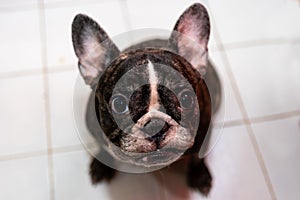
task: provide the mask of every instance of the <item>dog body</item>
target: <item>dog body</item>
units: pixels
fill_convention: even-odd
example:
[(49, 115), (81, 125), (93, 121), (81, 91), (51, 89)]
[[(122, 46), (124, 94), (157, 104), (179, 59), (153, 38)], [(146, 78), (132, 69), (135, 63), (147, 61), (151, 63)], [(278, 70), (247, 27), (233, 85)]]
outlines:
[[(112, 162), (119, 161), (146, 168), (172, 166), (174, 162), (184, 162), (187, 184), (191, 187), (199, 190), (202, 194), (207, 195), (211, 187), (212, 178), (205, 164), (205, 160), (198, 157), (198, 153), (206, 135), (209, 127), (212, 111), (216, 111), (219, 104), (220, 84), (216, 73), (212, 67), (207, 61), (207, 45), (210, 31), (208, 14), (202, 4), (194, 4), (185, 11), (175, 25), (174, 31), (168, 40), (150, 40), (131, 46), (121, 52), (97, 23), (85, 15), (77, 15), (74, 20), (72, 28), (72, 35), (75, 52), (79, 60), (79, 69), (86, 83), (90, 85), (96, 95), (91, 95), (88, 105), (86, 119), (88, 127), (98, 143), (107, 146), (99, 152), (99, 157), (110, 157)], [(114, 177), (116, 170), (104, 164), (95, 158), (91, 163), (90, 172), (94, 184), (104, 180), (109, 181)], [(206, 83), (214, 85), (213, 91), (208, 91)], [(101, 135), (94, 124), (99, 124), (103, 132)]]

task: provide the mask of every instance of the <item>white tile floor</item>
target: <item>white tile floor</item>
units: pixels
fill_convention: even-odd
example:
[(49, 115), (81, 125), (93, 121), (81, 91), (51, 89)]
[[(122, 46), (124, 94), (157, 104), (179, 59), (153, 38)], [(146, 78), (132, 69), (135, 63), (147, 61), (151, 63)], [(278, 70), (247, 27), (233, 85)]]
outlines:
[(51, 73), (49, 76), (49, 90), (50, 112), (51, 123), (52, 141), (52, 147), (61, 147), (66, 146), (79, 145), (80, 143), (75, 127), (75, 123), (73, 118), (73, 110), (72, 101), (72, 97), (74, 88), (74, 84), (77, 77), (77, 69), (59, 73)]
[(37, 69), (41, 68), (42, 63), (41, 54), (41, 39), (39, 29), (39, 18), (37, 7), (34, 9), (15, 12), (0, 12), (1, 26), (0, 49), (1, 59), (0, 68), (0, 72), (7, 72), (20, 70), (22, 71), (30, 69)]
[[(144, 175), (130, 176), (122, 173), (111, 185), (102, 184), (95, 187), (90, 184), (88, 174), (88, 165), (90, 158), (81, 145), (74, 129), (72, 109), (72, 96), (74, 81), (78, 73), (71, 40), (71, 22), (76, 13), (85, 13), (95, 18), (108, 33), (112, 36), (138, 28), (156, 28), (171, 29), (184, 9), (196, 1), (188, 0), (174, 2), (170, 0), (164, 1), (112, 0), (86, 0), (48, 0), (10, 1), (6, 0), (0, 2), (0, 87), (1, 100), (0, 109), (0, 199), (11, 200), (22, 199), (26, 200), (107, 199), (189, 199), (206, 199), (195, 193), (189, 192), (184, 196), (179, 195), (186, 187), (177, 176), (172, 177), (178, 183), (163, 186), (150, 176)], [(222, 199), (229, 200), (251, 199), (266, 200), (296, 200), (300, 199), (300, 78), (300, 28), (298, 21), (300, 14), (300, 5), (298, 0), (268, 0), (264, 1), (210, 0), (205, 2), (211, 15), (213, 31), (210, 43), (211, 59), (222, 77), (226, 94), (226, 103), (225, 127), (221, 138), (215, 148), (208, 157), (208, 162), (214, 177), (214, 186), (208, 199), (218, 200)], [(172, 193), (168, 188), (173, 188)]]

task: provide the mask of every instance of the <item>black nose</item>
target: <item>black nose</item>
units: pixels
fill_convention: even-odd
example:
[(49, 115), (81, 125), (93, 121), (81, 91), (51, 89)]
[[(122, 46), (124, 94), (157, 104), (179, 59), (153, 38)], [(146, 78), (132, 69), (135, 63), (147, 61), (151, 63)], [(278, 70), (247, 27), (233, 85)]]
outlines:
[(167, 124), (164, 120), (158, 119), (152, 119), (148, 121), (145, 125), (143, 129), (144, 132), (150, 136), (153, 136), (158, 133), (162, 131)]

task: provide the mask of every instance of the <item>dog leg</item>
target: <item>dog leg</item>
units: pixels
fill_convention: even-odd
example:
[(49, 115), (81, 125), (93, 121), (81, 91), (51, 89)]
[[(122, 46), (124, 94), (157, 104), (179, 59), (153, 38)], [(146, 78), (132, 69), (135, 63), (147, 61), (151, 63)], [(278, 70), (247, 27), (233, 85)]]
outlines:
[(94, 158), (91, 163), (90, 166), (90, 176), (93, 184), (97, 184), (101, 182), (102, 181), (106, 181), (108, 182), (115, 176), (116, 170), (109, 167), (104, 164), (103, 164), (95, 158)]
[(192, 188), (195, 189), (199, 190), (203, 195), (207, 196), (209, 193), (212, 186), (212, 177), (205, 163), (204, 159), (200, 159), (195, 156), (191, 159), (188, 167), (187, 180), (188, 185)]

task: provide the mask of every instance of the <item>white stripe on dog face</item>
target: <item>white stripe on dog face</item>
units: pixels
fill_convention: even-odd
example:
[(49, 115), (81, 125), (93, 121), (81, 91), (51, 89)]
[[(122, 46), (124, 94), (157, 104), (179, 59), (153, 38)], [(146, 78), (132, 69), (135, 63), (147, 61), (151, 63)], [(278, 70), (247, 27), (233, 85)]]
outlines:
[(157, 86), (158, 82), (157, 77), (155, 72), (154, 67), (150, 60), (148, 60), (148, 67), (149, 81), (151, 93), (150, 94), (150, 99), (149, 110), (158, 109), (159, 105), (158, 101), (158, 97)]

